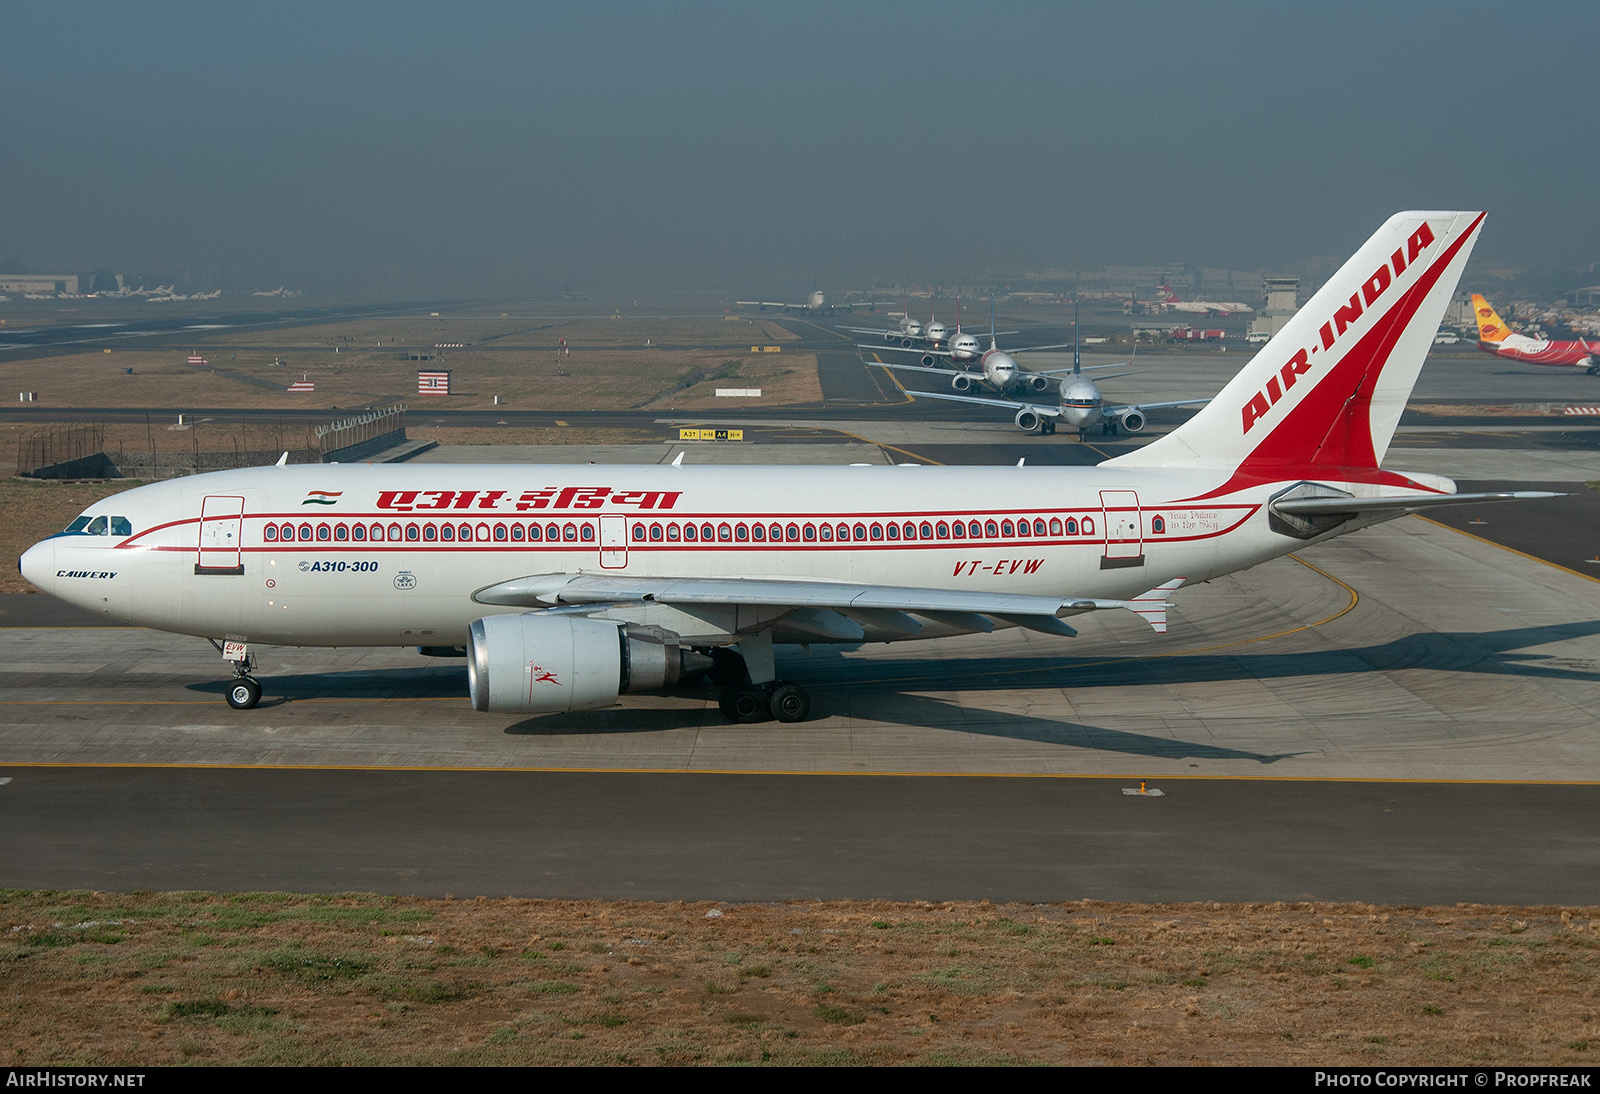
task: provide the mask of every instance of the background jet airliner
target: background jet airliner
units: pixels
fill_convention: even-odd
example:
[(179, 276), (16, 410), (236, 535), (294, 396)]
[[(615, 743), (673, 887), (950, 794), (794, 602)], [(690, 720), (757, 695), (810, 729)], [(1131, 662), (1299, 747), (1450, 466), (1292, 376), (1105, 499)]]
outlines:
[(1530, 364), (1574, 367), (1583, 369), (1590, 375), (1600, 375), (1600, 341), (1574, 340), (1552, 340), (1532, 337), (1511, 331), (1482, 294), (1472, 294), (1471, 299), (1478, 328), (1480, 349), (1495, 355)]
[(775, 643), (885, 643), (1017, 627), (1070, 637), (1070, 617), (1097, 610), (1128, 609), (1162, 631), (1173, 591), (1429, 505), (1549, 494), (1458, 495), (1447, 477), (1380, 467), (1412, 386), (1483, 223), (1482, 213), (1410, 212), (1393, 216), (1207, 406), (1174, 432), (1097, 467), (743, 467), (451, 465), (303, 465), (216, 472), (139, 487), (95, 502), (64, 531), (29, 548), (20, 565), (29, 582), (105, 618), (209, 638), (235, 668), (227, 701), (248, 709), (264, 692), (251, 667), (260, 645), (464, 647), (473, 707), (510, 716), (607, 708), (624, 693), (669, 689), (709, 668), (727, 681), (718, 701), (729, 719), (801, 721), (811, 709), (804, 687), (778, 678)]
[[(1076, 301), (1074, 311), (1074, 363), (1071, 369), (1024, 373), (1008, 355), (995, 350), (992, 337), (990, 351), (984, 355), (982, 375), (986, 383), (1003, 394), (1024, 385), (1031, 391), (1043, 392), (1052, 376), (1063, 375), (1056, 405), (1042, 405), (959, 394), (907, 391), (907, 395), (971, 403), (1014, 412), (1014, 423), (1025, 432), (1054, 433), (1060, 424), (1077, 430), (1081, 440), (1092, 426), (1099, 425), (1106, 434), (1114, 434), (1120, 428), (1132, 433), (1144, 429), (1147, 410), (1206, 403), (1207, 399), (1107, 406), (1097, 385), (1083, 375), (1084, 371), (1127, 367), (1132, 361), (1082, 367), (1076, 335), (1078, 324)], [(936, 372), (945, 370), (877, 362), (881, 367)], [(970, 390), (970, 383), (963, 383), (966, 374), (958, 374), (952, 383), (958, 393)], [(1058, 349), (1066, 346), (1023, 347), (1013, 352)]]
[(1200, 300), (1190, 301), (1182, 301), (1166, 284), (1159, 287), (1159, 304), (1164, 310), (1202, 314), (1211, 314), (1226, 316), (1253, 312), (1253, 308), (1249, 305), (1239, 302), (1213, 302)]
[(736, 306), (746, 307), (754, 306), (763, 311), (770, 308), (781, 310), (786, 313), (795, 312), (803, 312), (817, 315), (828, 308), (823, 292), (819, 290), (812, 290), (804, 304), (781, 302), (748, 300), (735, 302)]
[[(875, 360), (867, 363), (894, 370), (912, 371), (948, 376), (955, 392), (967, 392), (979, 384), (1004, 395), (1023, 390), (1042, 392), (1047, 390), (1051, 377), (1070, 370), (1029, 371), (1022, 368), (1011, 355), (1026, 352), (1065, 349), (1069, 344), (1023, 347), (1006, 352), (998, 349), (996, 333), (1013, 334), (1017, 331), (996, 332), (992, 300), (989, 350), (980, 352), (977, 337), (961, 332), (958, 312), (957, 326), (946, 347), (933, 346), (921, 351), (921, 365), (899, 364)], [(879, 347), (857, 344), (858, 351), (895, 352), (897, 347)], [(958, 367), (955, 372), (937, 365), (941, 358)], [(933, 341), (931, 330), (927, 340)], [(968, 369), (973, 362), (977, 369)]]

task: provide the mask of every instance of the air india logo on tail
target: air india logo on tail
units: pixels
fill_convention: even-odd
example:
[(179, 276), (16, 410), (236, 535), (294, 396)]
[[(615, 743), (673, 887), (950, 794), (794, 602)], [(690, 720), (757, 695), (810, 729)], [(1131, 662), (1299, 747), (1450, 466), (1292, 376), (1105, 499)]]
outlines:
[[(1258, 420), (1266, 416), (1302, 376), (1313, 369), (1312, 356), (1321, 351), (1331, 350), (1350, 327), (1383, 296), (1395, 281), (1436, 240), (1431, 228), (1425, 220), (1411, 235), (1405, 247), (1396, 250), (1350, 298), (1336, 309), (1332, 318), (1318, 327), (1319, 341), (1307, 349), (1299, 349), (1280, 370), (1242, 408), (1242, 432), (1247, 434)], [(1323, 361), (1329, 360), (1329, 355), (1324, 351)]]

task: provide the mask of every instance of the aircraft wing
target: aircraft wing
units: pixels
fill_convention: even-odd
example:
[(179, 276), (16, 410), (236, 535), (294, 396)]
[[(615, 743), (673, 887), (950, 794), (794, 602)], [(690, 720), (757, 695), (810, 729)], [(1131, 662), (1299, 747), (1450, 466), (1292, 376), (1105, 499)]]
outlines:
[[(856, 344), (856, 349), (870, 351), (874, 353), (890, 352), (925, 354), (948, 357), (952, 355), (948, 349), (926, 349), (908, 348), (895, 345)], [(865, 363), (874, 364), (885, 364), (884, 362), (874, 361)]]
[[(865, 363), (878, 367), (889, 369), (930, 373), (948, 376), (958, 375), (962, 370), (945, 367), (901, 364), (874, 361)], [(973, 373), (973, 377), (977, 382), (982, 380), (981, 374)]]
[(1187, 406), (1197, 406), (1206, 404), (1211, 401), (1211, 397), (1163, 402), (1145, 402), (1116, 406), (1109, 406), (1104, 408), (1104, 413), (1109, 416), (1118, 416), (1131, 411), (1143, 412), (1148, 410)]
[(841, 330), (851, 333), (859, 333), (872, 335), (901, 337), (902, 331), (876, 328), (864, 328), (840, 327)]
[[(1035, 404), (1015, 400), (932, 392), (906, 390), (906, 394), (913, 398), (932, 398), (987, 406), (1013, 413), (1026, 409), (1032, 411), (1042, 419), (1061, 417), (1061, 409), (1059, 405), (1049, 404)], [(948, 370), (930, 369), (928, 371), (944, 372), (948, 375)]]
[(736, 301), (734, 306), (751, 306), (777, 308), (786, 308), (805, 309), (809, 308), (809, 304), (798, 304), (782, 302), (762, 301), (750, 300), (752, 301)]
[[(969, 590), (948, 590), (790, 579), (656, 578), (591, 574), (550, 574), (515, 579), (480, 591), (472, 597), (478, 603), (525, 608), (594, 607), (633, 603), (653, 603), (675, 605), (761, 606), (795, 611), (824, 610), (881, 622), (884, 613), (914, 613), (977, 630), (991, 630), (995, 620), (1039, 631), (1070, 636), (1076, 633), (1061, 617), (1092, 611), (1121, 608), (1136, 612), (1157, 631), (1165, 632), (1167, 600), (1185, 581), (1177, 578), (1131, 600), (1084, 597), (1062, 597)], [(921, 624), (907, 617), (900, 625), (920, 630)]]
[[(1071, 375), (1079, 371), (1084, 372), (1097, 371), (1107, 369), (1125, 367), (1132, 362), (1118, 362), (1098, 365), (1082, 366), (1077, 369), (1072, 368), (1052, 369), (1048, 370), (1028, 369), (1030, 373), (1038, 375), (1054, 376)], [(1111, 374), (1115, 376), (1141, 374), (1142, 370), (1138, 372)]]
[[(1011, 354), (1030, 352), (1073, 349), (1073, 344), (1067, 342), (1066, 344), (1044, 345), (1021, 347), (1013, 349), (1008, 348), (1004, 352)], [(1016, 333), (1014, 332), (999, 332), (1002, 333)]]

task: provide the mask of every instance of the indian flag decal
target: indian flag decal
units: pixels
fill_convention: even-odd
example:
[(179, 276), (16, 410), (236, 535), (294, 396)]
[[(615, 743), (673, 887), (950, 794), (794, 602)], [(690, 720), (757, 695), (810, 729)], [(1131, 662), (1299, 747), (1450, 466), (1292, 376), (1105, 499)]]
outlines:
[(329, 505), (335, 504), (342, 495), (342, 491), (329, 491), (313, 490), (308, 492), (308, 496), (302, 501), (302, 505), (310, 504)]

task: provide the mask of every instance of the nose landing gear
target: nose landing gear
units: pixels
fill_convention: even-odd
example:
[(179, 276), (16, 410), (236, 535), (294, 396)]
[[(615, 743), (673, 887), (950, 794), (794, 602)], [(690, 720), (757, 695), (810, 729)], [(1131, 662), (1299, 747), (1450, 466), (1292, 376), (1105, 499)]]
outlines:
[(230, 707), (240, 710), (253, 709), (259, 702), (263, 693), (263, 686), (251, 674), (255, 666), (255, 660), (244, 644), (233, 642), (222, 644), (210, 639), (214, 646), (232, 666), (234, 679), (229, 686), (225, 696)]

